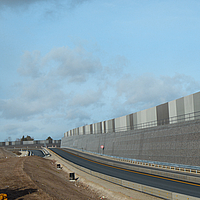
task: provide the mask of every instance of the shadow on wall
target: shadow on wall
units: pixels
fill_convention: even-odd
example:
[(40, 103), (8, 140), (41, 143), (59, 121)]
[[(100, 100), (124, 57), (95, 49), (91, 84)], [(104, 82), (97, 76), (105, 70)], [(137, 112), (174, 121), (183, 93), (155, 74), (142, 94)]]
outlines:
[[(5, 189), (0, 189), (0, 193), (7, 194), (7, 198), (10, 200), (18, 199), (19, 197), (19, 200), (25, 199), (22, 197), (28, 194), (31, 194), (37, 192), (37, 189), (30, 189), (32, 188), (26, 189), (22, 188), (14, 189), (7, 188)], [(20, 198), (21, 197), (23, 198)]]

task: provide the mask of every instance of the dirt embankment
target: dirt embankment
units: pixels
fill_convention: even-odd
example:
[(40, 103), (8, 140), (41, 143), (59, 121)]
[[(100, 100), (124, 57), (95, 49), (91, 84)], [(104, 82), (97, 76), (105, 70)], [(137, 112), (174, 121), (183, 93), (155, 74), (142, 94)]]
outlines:
[(14, 199), (21, 200), (66, 200), (70, 199), (75, 200), (101, 199), (101, 195), (94, 191), (93, 191), (85, 185), (81, 183), (77, 182), (76, 183), (68, 181), (68, 174), (61, 170), (56, 169), (55, 163), (51, 160), (47, 160), (36, 156), (28, 157), (16, 157), (13, 153), (7, 152), (0, 148), (0, 193), (4, 193), (8, 195), (8, 199), (10, 200)]

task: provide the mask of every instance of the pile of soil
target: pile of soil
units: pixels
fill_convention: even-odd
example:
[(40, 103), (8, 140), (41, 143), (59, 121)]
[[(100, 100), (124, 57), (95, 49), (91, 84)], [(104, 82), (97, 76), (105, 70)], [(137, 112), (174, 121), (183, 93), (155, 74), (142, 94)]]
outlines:
[(66, 200), (70, 199), (75, 200), (86, 200), (91, 199), (93, 200), (101, 198), (99, 194), (92, 190), (82, 183), (77, 182), (70, 182), (68, 179), (68, 174), (62, 170), (58, 170), (54, 161), (35, 156), (27, 157), (16, 157), (13, 153), (5, 151), (4, 149), (0, 148), (0, 193), (4, 193), (8, 195), (8, 199), (10, 200), (14, 199), (21, 200)]

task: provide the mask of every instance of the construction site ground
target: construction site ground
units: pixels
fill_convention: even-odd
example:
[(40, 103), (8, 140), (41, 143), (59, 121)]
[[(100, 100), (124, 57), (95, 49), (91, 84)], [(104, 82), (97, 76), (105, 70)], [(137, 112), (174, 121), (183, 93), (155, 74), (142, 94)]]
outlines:
[[(89, 175), (81, 171), (74, 168), (58, 158), (55, 154), (51, 156), (47, 159), (36, 156), (27, 156), (19, 157), (15, 154), (0, 147), (0, 193), (7, 194), (9, 200), (15, 199), (18, 200), (73, 200), (114, 199), (119, 200), (124, 199), (124, 200), (128, 199), (149, 200), (160, 199), (155, 197), (119, 186), (100, 179)], [(69, 180), (69, 176), (68, 172), (75, 172), (77, 180), (72, 182)], [(57, 169), (57, 163), (61, 163), (62, 169)]]

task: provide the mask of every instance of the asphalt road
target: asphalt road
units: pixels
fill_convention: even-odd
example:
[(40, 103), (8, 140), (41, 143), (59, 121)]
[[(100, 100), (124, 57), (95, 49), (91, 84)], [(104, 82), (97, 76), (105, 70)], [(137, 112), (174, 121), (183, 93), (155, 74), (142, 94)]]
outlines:
[(40, 157), (44, 157), (44, 155), (42, 151), (40, 150), (31, 150), (29, 151), (32, 156), (35, 155)]
[(200, 197), (200, 184), (196, 184), (187, 182), (170, 179), (168, 179), (154, 175), (147, 174), (131, 170), (127, 170), (126, 168), (121, 168), (109, 165), (94, 161), (93, 160), (84, 158), (85, 157), (78, 156), (69, 151), (55, 148), (51, 148), (52, 152), (53, 151), (65, 159), (78, 165), (94, 171), (114, 177), (128, 181), (134, 182), (140, 184), (162, 189), (173, 192), (187, 195), (196, 197)]

